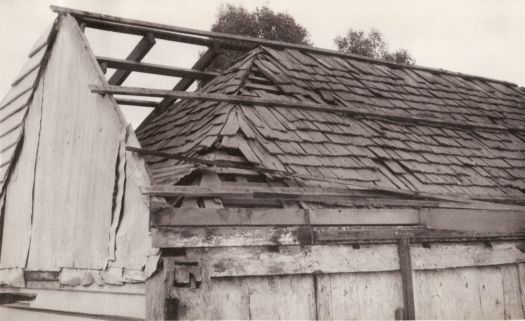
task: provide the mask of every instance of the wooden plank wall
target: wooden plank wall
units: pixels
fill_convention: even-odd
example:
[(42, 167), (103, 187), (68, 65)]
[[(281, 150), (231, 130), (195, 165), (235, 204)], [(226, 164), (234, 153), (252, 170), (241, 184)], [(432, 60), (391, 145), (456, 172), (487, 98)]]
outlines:
[[(112, 98), (93, 94), (89, 91), (88, 84), (104, 82), (102, 73), (79, 27), (73, 18), (66, 16), (59, 18), (59, 26), (46, 67), (38, 82), (25, 124), (23, 145), (6, 191), (4, 231), (0, 263), (0, 275), (13, 275), (17, 268), (29, 271), (58, 271), (69, 268), (77, 269), (78, 275), (85, 271), (99, 271), (109, 267), (108, 271), (103, 272), (102, 279), (112, 284), (121, 284), (128, 281), (144, 281), (147, 276), (143, 270), (149, 254), (155, 260), (156, 252), (152, 251), (149, 233), (149, 197), (141, 194), (138, 186), (150, 184), (144, 161), (141, 156), (125, 151), (126, 143), (139, 148), (138, 142)], [(23, 285), (23, 278), (17, 278), (17, 285)], [(116, 187), (118, 192), (114, 203), (113, 194)], [(7, 278), (4, 283), (14, 278)]]
[(35, 167), (40, 128), (40, 121), (42, 109), (42, 100), (43, 82), (41, 81), (35, 91), (33, 101), (30, 107), (25, 121), (24, 140), (18, 160), (17, 164), (13, 166), (13, 170), (6, 191), (5, 213), (0, 264), (0, 268), (24, 268), (27, 261), (31, 231), (33, 204), (33, 190)]
[[(396, 309), (403, 307), (402, 285), (395, 245), (371, 245), (358, 248), (344, 245), (324, 245), (308, 247), (282, 247), (274, 249), (264, 247), (242, 248), (187, 249), (186, 262), (198, 262), (202, 269), (202, 285), (195, 287), (176, 287), (171, 290), (171, 295), (179, 300), (178, 317), (184, 319), (327, 319), (394, 319)], [(419, 245), (412, 245), (412, 256), (414, 272), (414, 291), (417, 319), (522, 319), (525, 306), (525, 262), (525, 254), (515, 247), (518, 243), (496, 243), (491, 247), (481, 244), (434, 244), (430, 248)]]
[(63, 18), (43, 79), (44, 85), (40, 138), (35, 177), (33, 220), (31, 242), (27, 268), (33, 270), (51, 270), (62, 267), (102, 268), (106, 262), (109, 232), (112, 216), (113, 191), (115, 183), (115, 165), (122, 126), (109, 98), (89, 94), (88, 84), (101, 82), (95, 69), (74, 21)]

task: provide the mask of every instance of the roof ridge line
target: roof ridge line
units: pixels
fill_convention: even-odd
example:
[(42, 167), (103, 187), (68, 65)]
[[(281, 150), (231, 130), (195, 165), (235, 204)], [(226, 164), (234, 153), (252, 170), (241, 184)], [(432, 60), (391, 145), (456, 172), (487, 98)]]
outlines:
[(359, 61), (363, 61), (390, 66), (397, 68), (407, 68), (435, 73), (447, 74), (467, 78), (493, 82), (508, 85), (514, 87), (518, 86), (516, 83), (474, 75), (434, 68), (415, 65), (406, 65), (349, 53), (342, 53), (334, 50), (298, 44), (294, 44), (285, 42), (255, 38), (251, 37), (222, 33), (201, 30), (197, 29), (181, 27), (165, 24), (148, 22), (141, 20), (125, 18), (86, 11), (51, 5), (51, 10), (59, 14), (70, 14), (76, 17), (82, 17), (104, 21), (108, 21), (141, 27), (155, 28), (159, 30), (183, 34), (192, 35), (232, 42), (242, 42), (250, 44), (255, 47), (264, 45), (281, 49), (291, 48), (289, 49), (303, 50), (323, 54), (351, 58)]

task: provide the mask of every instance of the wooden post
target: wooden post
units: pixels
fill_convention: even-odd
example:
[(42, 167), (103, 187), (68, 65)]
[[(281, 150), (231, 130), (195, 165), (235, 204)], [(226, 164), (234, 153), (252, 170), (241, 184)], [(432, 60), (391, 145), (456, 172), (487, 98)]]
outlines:
[(402, 280), (404, 309), (404, 319), (409, 320), (415, 320), (415, 305), (414, 301), (413, 280), (413, 273), (411, 261), (410, 246), (410, 242), (408, 238), (403, 237), (399, 240), (398, 244), (398, 248), (399, 262)]
[(170, 290), (173, 285), (173, 273), (174, 268), (172, 260), (161, 258), (162, 262), (162, 266), (148, 279), (146, 281), (146, 320), (166, 320), (173, 319), (176, 317), (173, 312), (178, 309), (172, 305), (176, 304), (173, 299), (170, 299)]

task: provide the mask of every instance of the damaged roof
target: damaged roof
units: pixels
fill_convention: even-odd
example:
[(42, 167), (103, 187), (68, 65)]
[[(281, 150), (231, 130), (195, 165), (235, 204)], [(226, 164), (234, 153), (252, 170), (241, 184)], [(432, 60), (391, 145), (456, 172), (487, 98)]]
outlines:
[[(507, 82), (414, 66), (404, 66), (340, 55), (289, 48), (280, 50), (260, 46), (250, 52), (198, 91), (255, 97), (301, 103), (314, 103), (348, 108), (361, 114), (345, 114), (285, 107), (249, 105), (194, 100), (178, 102), (155, 117), (147, 120), (137, 131), (143, 147), (164, 152), (203, 155), (212, 159), (225, 151), (239, 150), (247, 162), (266, 168), (329, 178), (338, 178), (383, 187), (438, 194), (490, 195), (524, 195), (525, 189), (525, 91)], [(178, 162), (150, 156), (149, 161), (153, 173), (167, 172)]]

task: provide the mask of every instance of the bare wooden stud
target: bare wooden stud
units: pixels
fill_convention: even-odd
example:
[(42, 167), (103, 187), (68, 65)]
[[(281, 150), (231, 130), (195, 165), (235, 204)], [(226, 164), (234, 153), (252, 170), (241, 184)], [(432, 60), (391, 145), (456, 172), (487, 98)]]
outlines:
[[(126, 60), (140, 62), (156, 43), (155, 39), (152, 33), (147, 33), (138, 43), (127, 57)], [(128, 70), (116, 70), (115, 72), (107, 82), (111, 85), (121, 85), (129, 75), (132, 72)]]
[(404, 237), (399, 240), (398, 244), (398, 248), (399, 262), (402, 280), (403, 291), (404, 313), (404, 320), (415, 320), (415, 303), (414, 299), (413, 278), (413, 272), (411, 260), (410, 246), (410, 242), (408, 238)]
[(173, 282), (173, 260), (161, 258), (162, 266), (158, 268), (156, 272), (148, 279), (146, 281), (146, 320), (166, 320), (168, 317), (169, 305), (169, 295)]

